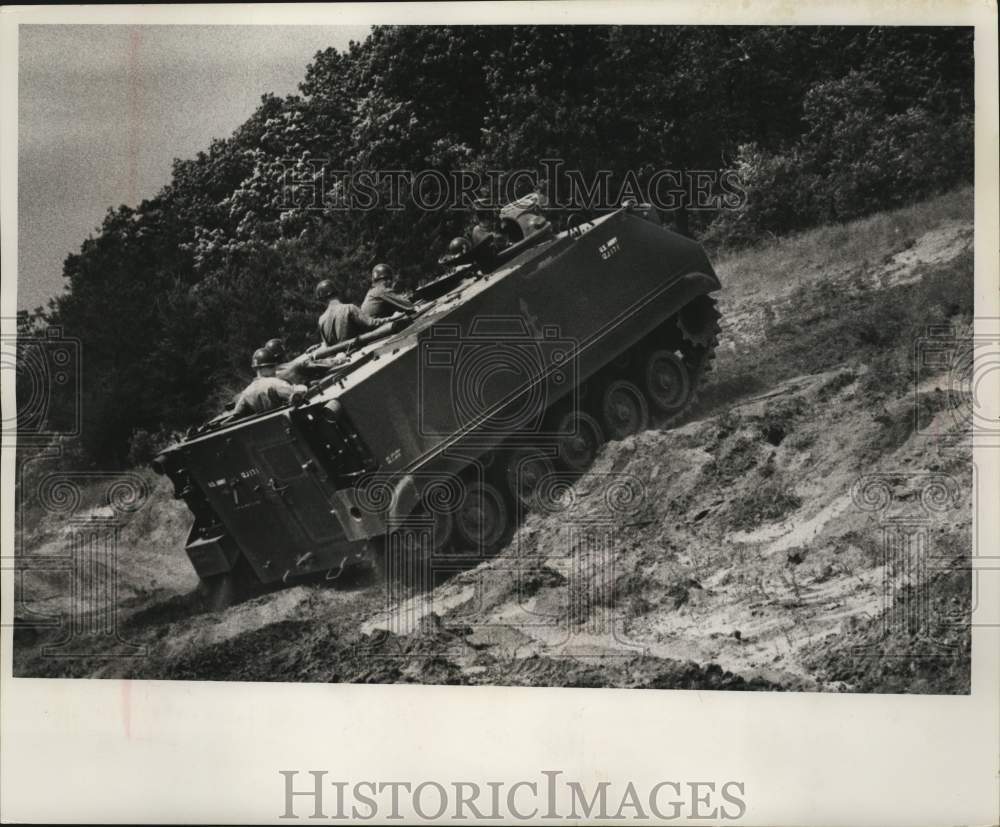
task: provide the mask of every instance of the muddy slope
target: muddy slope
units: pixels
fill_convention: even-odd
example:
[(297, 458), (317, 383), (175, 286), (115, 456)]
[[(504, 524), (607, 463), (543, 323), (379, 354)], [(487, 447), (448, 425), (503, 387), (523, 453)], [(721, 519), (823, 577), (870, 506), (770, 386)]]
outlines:
[[(941, 370), (913, 373), (914, 340), (931, 324), (960, 333), (972, 316), (971, 224), (951, 219), (879, 253), (877, 259), (817, 269), (794, 283), (739, 282), (721, 296), (725, 325), (716, 367), (692, 420), (671, 431), (649, 431), (605, 447), (592, 469), (578, 480), (555, 484), (500, 554), (483, 561), (448, 561), (420, 571), (418, 580), (377, 582), (361, 571), (336, 583), (294, 587), (213, 614), (199, 599), (182, 550), (186, 520), (162, 483), (149, 477), (149, 501), (121, 531), (117, 635), (92, 634), (72, 657), (57, 657), (61, 630), (18, 627), (15, 636), (15, 675), (203, 679), (343, 681), (776, 690), (968, 692), (970, 580), (964, 564), (971, 545), (971, 451), (964, 433), (963, 396)], [(28, 589), (26, 605), (66, 611), (64, 581), (39, 575)], [(66, 538), (43, 518), (24, 538), (28, 548), (56, 553)]]

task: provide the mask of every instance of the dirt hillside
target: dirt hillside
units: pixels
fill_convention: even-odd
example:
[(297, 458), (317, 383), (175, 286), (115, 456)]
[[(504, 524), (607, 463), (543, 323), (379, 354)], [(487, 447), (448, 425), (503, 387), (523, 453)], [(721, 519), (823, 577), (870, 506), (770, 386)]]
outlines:
[[(968, 616), (971, 586), (964, 562), (971, 547), (971, 449), (964, 430), (966, 394), (945, 369), (920, 364), (921, 342), (960, 339), (972, 318), (971, 191), (965, 190), (907, 209), (721, 257), (723, 332), (716, 363), (693, 417), (674, 430), (651, 430), (605, 446), (591, 470), (571, 484), (553, 480), (537, 509), (524, 519), (508, 547), (490, 559), (423, 572), (424, 589), (355, 572), (334, 583), (287, 588), (213, 614), (200, 600), (182, 548), (189, 520), (163, 481), (139, 471), (146, 499), (124, 523), (117, 541), (117, 635), (92, 633), (74, 657), (54, 657), (51, 648), (67, 631), (29, 627), (27, 608), (56, 614), (97, 608), (68, 597), (66, 572), (27, 573), (15, 637), (15, 675), (319, 681), (406, 681), (444, 683), (901, 692), (968, 692), (969, 680)], [(33, 502), (28, 474), (19, 494), (28, 506), (21, 528), (22, 545), (33, 555), (63, 555), (71, 527)], [(106, 507), (92, 491), (76, 514), (100, 518)]]

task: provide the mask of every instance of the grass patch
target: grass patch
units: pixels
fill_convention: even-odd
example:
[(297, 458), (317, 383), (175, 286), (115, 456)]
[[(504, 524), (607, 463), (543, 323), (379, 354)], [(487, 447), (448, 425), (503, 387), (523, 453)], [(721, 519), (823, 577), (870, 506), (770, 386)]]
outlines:
[(972, 580), (967, 564), (958, 558), (950, 569), (934, 569), (928, 581), (914, 587), (907, 586), (895, 592), (893, 614), (888, 622), (882, 617), (860, 622), (816, 646), (805, 664), (823, 680), (847, 683), (855, 692), (965, 694), (970, 691), (971, 639), (969, 622), (971, 615)]
[(723, 367), (717, 368), (709, 375), (707, 384), (698, 390), (698, 397), (692, 416), (696, 413), (703, 414), (729, 404), (735, 400), (744, 399), (765, 391), (768, 387), (765, 378), (750, 371), (734, 371), (728, 367), (729, 356), (724, 356), (719, 359)]
[(915, 239), (947, 222), (973, 220), (973, 187), (965, 186), (935, 198), (895, 210), (883, 212), (847, 223), (828, 225), (778, 239), (748, 250), (723, 251), (716, 257), (716, 270), (727, 290), (744, 295), (757, 291), (774, 292), (791, 284), (802, 286), (822, 280), (829, 269), (831, 252), (836, 252), (838, 266), (849, 268), (877, 264), (911, 246)]
[[(772, 369), (797, 375), (824, 371), (854, 359), (870, 363), (876, 361), (876, 357), (891, 352), (908, 357), (918, 339), (927, 335), (928, 326), (948, 324), (957, 315), (971, 316), (973, 311), (973, 264), (971, 250), (945, 264), (928, 269), (922, 281), (916, 284), (895, 286), (872, 295), (843, 295), (831, 290), (818, 301), (802, 295), (802, 306), (811, 308), (774, 324), (768, 346), (775, 351)], [(867, 377), (867, 382), (879, 382), (889, 377), (875, 370), (875, 375)]]
[[(873, 398), (896, 398), (911, 390), (915, 379), (914, 349), (918, 340), (927, 336), (929, 327), (964, 326), (973, 317), (973, 255), (969, 250), (949, 262), (927, 267), (922, 281), (861, 294), (841, 292), (833, 286), (802, 288), (792, 305), (796, 310), (772, 325), (767, 340), (751, 353), (721, 353), (694, 416), (704, 416), (723, 406), (794, 377), (832, 370), (847, 363), (868, 364), (869, 372), (861, 380), (860, 393)], [(834, 378), (824, 392), (831, 394), (855, 379), (849, 370)]]
[(768, 405), (762, 416), (758, 418), (757, 423), (761, 438), (773, 446), (778, 447), (792, 431), (796, 421), (805, 411), (805, 403), (799, 396), (791, 399), (784, 399)]
[(794, 492), (789, 484), (778, 475), (770, 475), (759, 485), (752, 487), (746, 495), (733, 501), (729, 508), (729, 526), (735, 530), (747, 530), (755, 528), (765, 523), (777, 521), (801, 507), (802, 499)]
[(759, 444), (754, 440), (742, 435), (737, 437), (715, 457), (704, 465), (702, 471), (702, 478), (713, 485), (732, 481), (742, 476), (755, 467), (758, 461)]
[(825, 401), (830, 399), (846, 387), (853, 383), (857, 379), (857, 375), (855, 371), (850, 369), (846, 369), (839, 372), (835, 375), (820, 388), (817, 397), (819, 401)]
[(800, 432), (790, 439), (787, 444), (793, 450), (799, 452), (806, 451), (816, 443), (817, 437), (816, 433), (806, 432)]

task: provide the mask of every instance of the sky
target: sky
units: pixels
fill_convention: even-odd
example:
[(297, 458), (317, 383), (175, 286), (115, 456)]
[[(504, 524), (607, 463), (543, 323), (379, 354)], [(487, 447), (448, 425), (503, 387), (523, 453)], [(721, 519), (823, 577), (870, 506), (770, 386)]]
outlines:
[(294, 93), (315, 53), (330, 46), (344, 50), (351, 40), (363, 40), (369, 29), (357, 26), (159, 26), (33, 25), (19, 27), (18, 194), (18, 309), (33, 309), (63, 290), (62, 263), (68, 253), (77, 251), (87, 236), (96, 232), (109, 206), (134, 205), (154, 195), (169, 180), (173, 158), (191, 158), (214, 138), (227, 137), (251, 114), (266, 91), (279, 95)]

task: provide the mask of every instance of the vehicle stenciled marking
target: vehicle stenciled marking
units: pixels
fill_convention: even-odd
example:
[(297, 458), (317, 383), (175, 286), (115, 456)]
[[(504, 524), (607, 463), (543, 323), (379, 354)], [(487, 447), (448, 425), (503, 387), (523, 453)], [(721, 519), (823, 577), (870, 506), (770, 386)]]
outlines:
[(602, 259), (606, 260), (621, 251), (621, 246), (618, 241), (617, 237), (613, 237), (606, 242), (598, 247), (598, 251)]
[[(261, 471), (256, 467), (252, 467), (236, 473), (234, 480), (247, 480), (259, 475)], [(209, 481), (206, 484), (209, 489), (220, 488), (228, 486), (231, 482), (225, 478)]]

